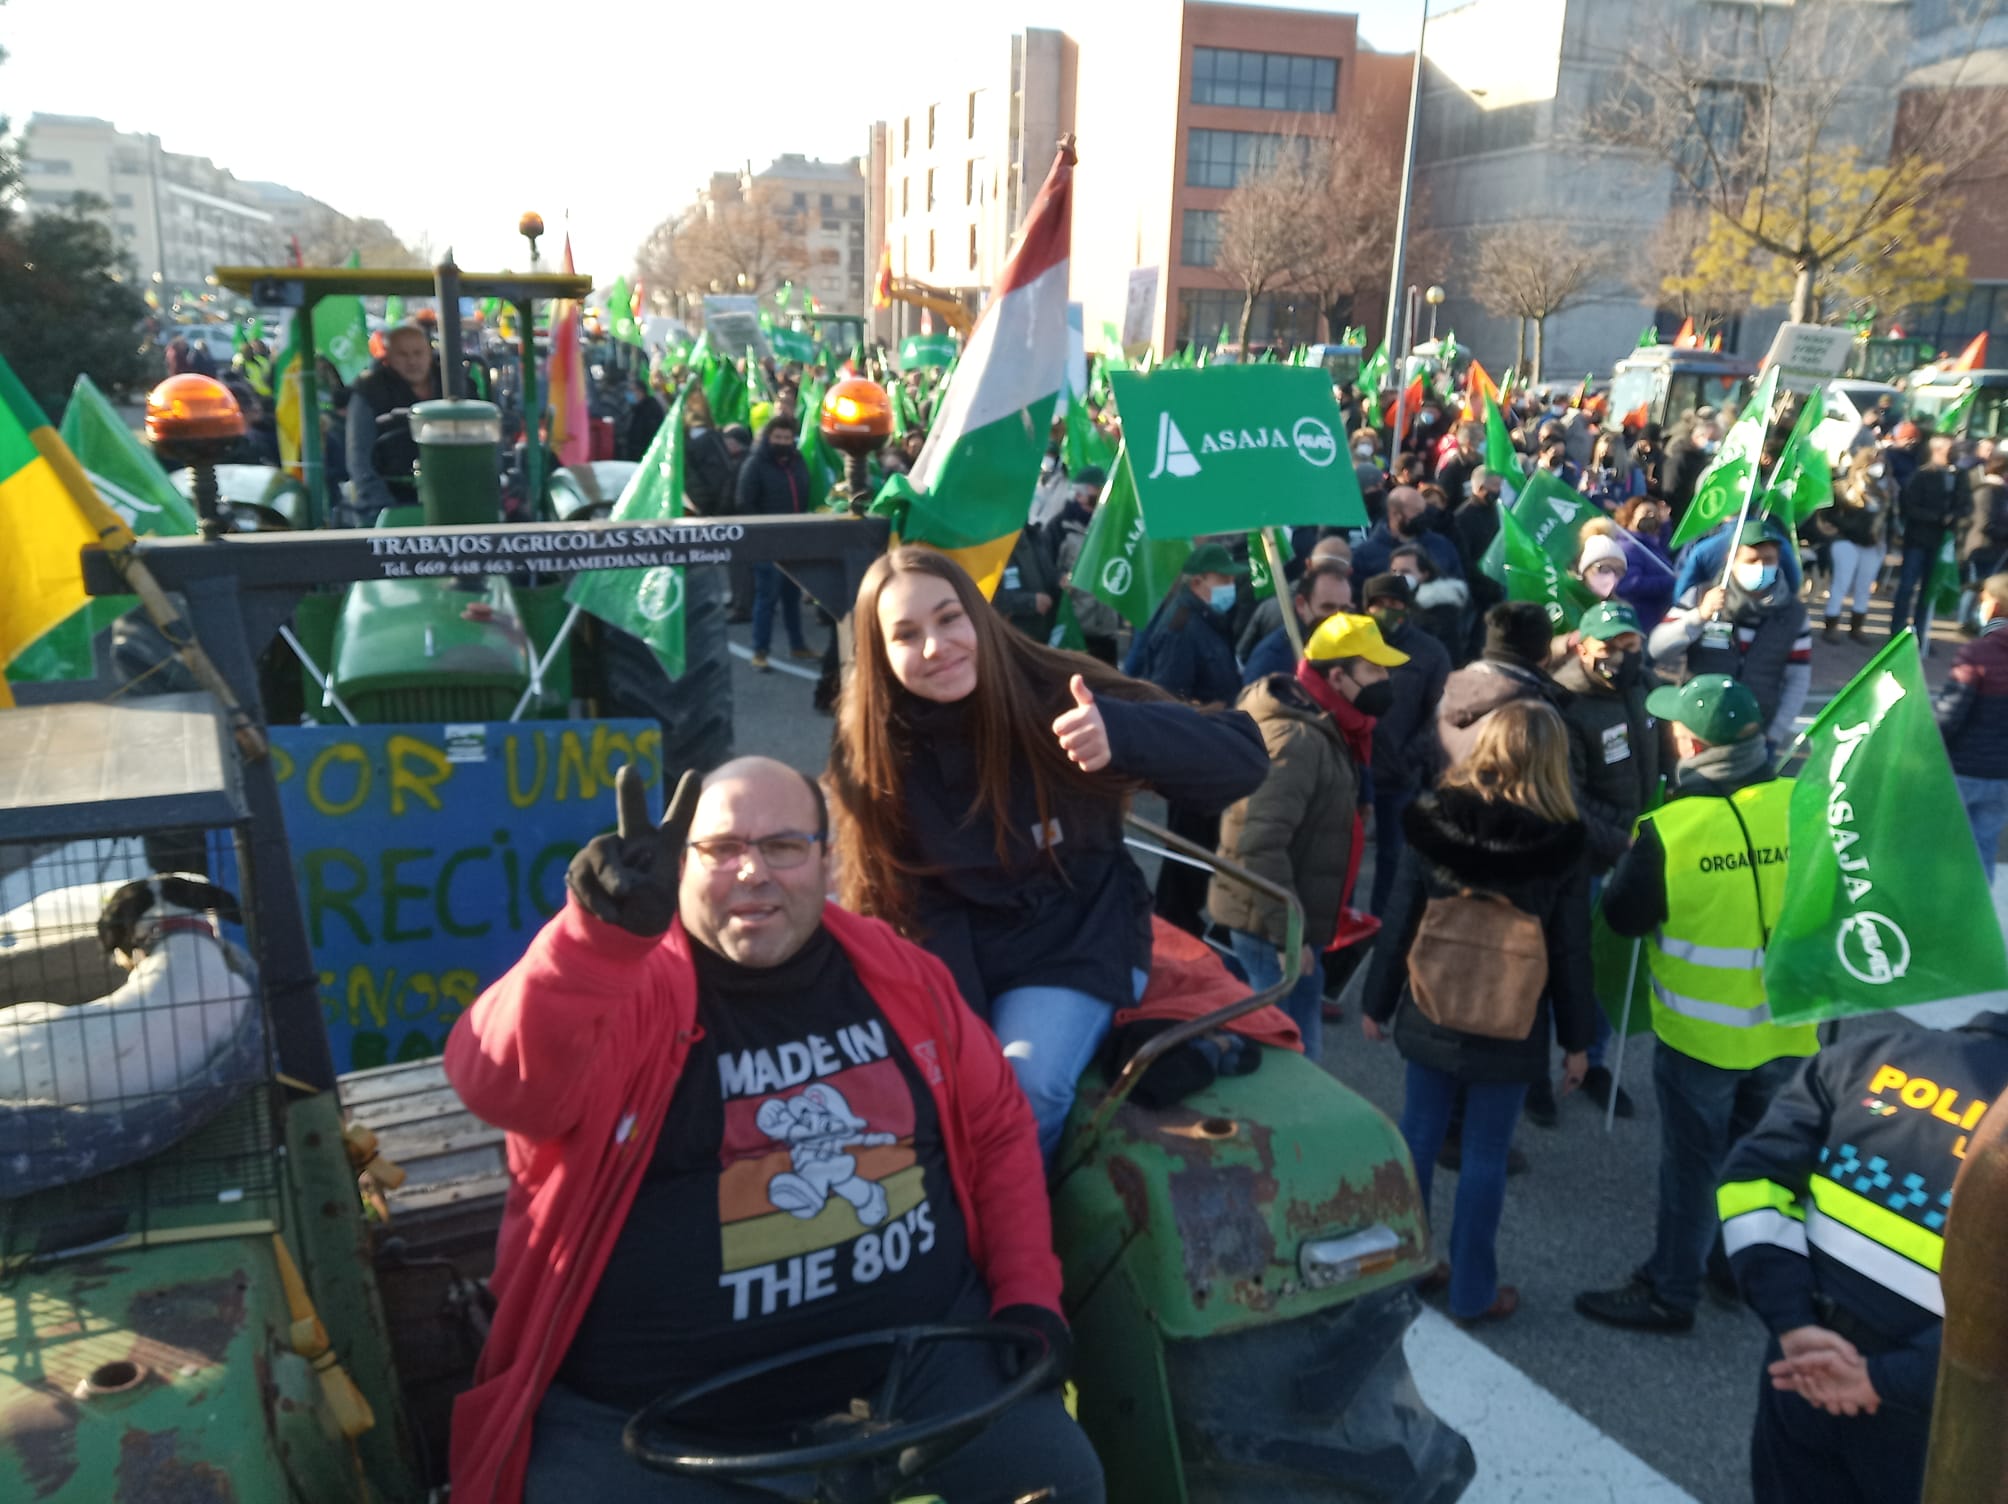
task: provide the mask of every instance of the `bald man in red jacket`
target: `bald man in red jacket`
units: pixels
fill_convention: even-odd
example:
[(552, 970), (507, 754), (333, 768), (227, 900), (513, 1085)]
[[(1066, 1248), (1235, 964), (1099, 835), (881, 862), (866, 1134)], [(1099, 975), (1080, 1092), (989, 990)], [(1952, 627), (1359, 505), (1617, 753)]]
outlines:
[[(738, 1366), (860, 1332), (932, 1322), (998, 1320), (1032, 1328), (1064, 1359), (1069, 1349), (1043, 1171), (1031, 1113), (993, 1036), (962, 1002), (945, 966), (880, 923), (828, 906), (827, 816), (815, 785), (785, 764), (749, 757), (681, 786), (661, 827), (650, 826), (639, 778), (623, 770), (620, 833), (598, 837), (572, 862), (568, 905), (455, 1026), (444, 1055), (448, 1076), (474, 1114), (506, 1130), (512, 1180), (492, 1283), (499, 1305), (473, 1388), (456, 1403), (450, 1454), (455, 1500), (477, 1504), (611, 1499), (716, 1504), (773, 1497), (710, 1479), (646, 1470), (622, 1450), (622, 1425), (647, 1402)], [(1101, 1468), (1052, 1387), (1009, 1406), (987, 1431), (906, 1487), (963, 1501), (1008, 1500), (1046, 1486), (1062, 1501), (1101, 1501)], [(842, 1412), (878, 1392), (889, 1350), (874, 1347), (775, 1377), (777, 1385), (680, 1418), (728, 1450), (750, 1416), (768, 1427)], [(963, 1410), (998, 1394), (1016, 1371), (1009, 1353), (960, 1343), (925, 1352), (900, 1420)]]

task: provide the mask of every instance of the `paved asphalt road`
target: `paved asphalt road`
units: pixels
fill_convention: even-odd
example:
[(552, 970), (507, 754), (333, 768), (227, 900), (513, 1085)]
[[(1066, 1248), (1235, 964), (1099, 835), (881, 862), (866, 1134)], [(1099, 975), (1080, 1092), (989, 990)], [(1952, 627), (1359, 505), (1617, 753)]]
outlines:
[[(1522, 1289), (1522, 1309), (1510, 1322), (1475, 1333), (1485, 1346), (1704, 1504), (1748, 1504), (1747, 1444), (1764, 1345), (1763, 1327), (1750, 1313), (1704, 1298), (1696, 1329), (1686, 1336), (1648, 1336), (1608, 1330), (1575, 1315), (1570, 1302), (1577, 1290), (1618, 1282), (1651, 1250), (1659, 1125), (1650, 1086), (1652, 1040), (1640, 1034), (1626, 1048), (1623, 1071), (1638, 1112), (1606, 1136), (1601, 1114), (1583, 1099), (1563, 1101), (1559, 1127), (1545, 1130), (1524, 1122), (1516, 1141), (1530, 1160), (1529, 1172), (1511, 1181), (1499, 1244), (1502, 1276)], [(771, 754), (812, 773), (824, 765), (832, 722), (811, 709), (811, 679), (780, 670), (757, 675), (740, 656), (733, 678), (737, 751)], [(1402, 1064), (1391, 1045), (1369, 1046), (1353, 1014), (1327, 1027), (1326, 1067), (1392, 1116), (1399, 1114)], [(1820, 704), (1855, 673), (1884, 638), (1880, 605), (1870, 648), (1816, 643), (1813, 701)], [(1934, 686), (1940, 683), (1958, 639), (1944, 628), (1927, 672)], [(1439, 1216), (1447, 1217), (1457, 1181), (1442, 1173), (1434, 1196)], [(1586, 1478), (1582, 1498), (1601, 1497), (1607, 1489)], [(746, 637), (742, 626), (732, 633), (742, 656)]]

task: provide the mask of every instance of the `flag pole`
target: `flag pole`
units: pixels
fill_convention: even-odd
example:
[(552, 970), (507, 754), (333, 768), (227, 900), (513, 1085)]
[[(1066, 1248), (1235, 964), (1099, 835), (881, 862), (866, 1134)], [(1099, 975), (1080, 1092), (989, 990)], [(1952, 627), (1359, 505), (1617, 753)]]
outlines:
[(1283, 561), (1273, 527), (1264, 527), (1260, 531), (1269, 568), (1272, 586), (1281, 609), (1282, 621), (1292, 647), (1293, 659), (1301, 661), (1305, 652), (1300, 623), (1296, 619), (1293, 602), (1286, 598), (1286, 584), (1283, 572)]
[(1615, 1042), (1615, 1060), (1610, 1097), (1606, 1106), (1605, 1131), (1607, 1135), (1613, 1130), (1618, 1095), (1621, 1085), (1626, 1042), (1629, 1036), (1629, 1023), (1642, 947), (1642, 937), (1634, 939), (1629, 965), (1619, 1027)]

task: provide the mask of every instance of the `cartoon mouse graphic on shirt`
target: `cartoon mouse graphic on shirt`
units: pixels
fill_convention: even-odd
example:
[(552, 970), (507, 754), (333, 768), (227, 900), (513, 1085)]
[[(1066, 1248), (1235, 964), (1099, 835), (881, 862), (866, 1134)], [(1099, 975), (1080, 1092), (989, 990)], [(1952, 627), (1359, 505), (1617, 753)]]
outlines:
[(868, 1122), (854, 1114), (842, 1093), (826, 1083), (816, 1083), (790, 1099), (768, 1099), (758, 1110), (755, 1123), (770, 1137), (789, 1146), (792, 1170), (775, 1175), (768, 1185), (769, 1200), (776, 1207), (806, 1221), (819, 1215), (833, 1194), (850, 1203), (863, 1226), (873, 1227), (887, 1219), (888, 1195), (882, 1185), (859, 1176), (856, 1158), (843, 1151), (855, 1147), (889, 1146), (897, 1142), (893, 1134), (867, 1132)]

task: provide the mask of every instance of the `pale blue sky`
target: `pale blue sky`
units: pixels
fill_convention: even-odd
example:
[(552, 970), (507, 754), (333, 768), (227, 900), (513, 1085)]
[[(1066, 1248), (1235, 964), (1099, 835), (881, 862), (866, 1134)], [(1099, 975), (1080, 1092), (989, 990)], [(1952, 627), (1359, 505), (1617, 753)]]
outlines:
[[(1145, 26), (1166, 17), (1174, 0), (1027, 0), (1019, 13), (1000, 17), (993, 6), (919, 3), (893, 34), (841, 35), (827, 20), (833, 10), (883, 17), (894, 9), (787, 0), (729, 4), (700, 0), (494, 0), (479, 6), (460, 0), (205, 0), (195, 8), (162, 6), (158, 0), (12, 0), (0, 8), (0, 102), (17, 130), (34, 111), (103, 116), (127, 130), (158, 133), (165, 149), (207, 156), (244, 178), (279, 180), (353, 215), (382, 217), (408, 239), (427, 232), (438, 250), (452, 243), (463, 267), (527, 264), (513, 226), (523, 209), (537, 208), (557, 236), (567, 209), (579, 268), (609, 281), (651, 226), (689, 198), (710, 172), (792, 151), (834, 159), (863, 152), (878, 92), (909, 99), (915, 73), (932, 68), (959, 82), (967, 62), (1027, 24), (1063, 27), (1076, 4), (1123, 4)], [(1365, 41), (1383, 51), (1411, 51), (1421, 0), (1361, 0), (1300, 8), (1359, 14)]]

